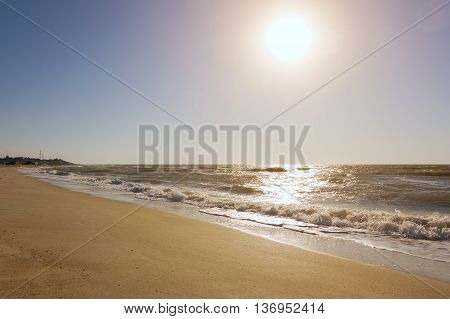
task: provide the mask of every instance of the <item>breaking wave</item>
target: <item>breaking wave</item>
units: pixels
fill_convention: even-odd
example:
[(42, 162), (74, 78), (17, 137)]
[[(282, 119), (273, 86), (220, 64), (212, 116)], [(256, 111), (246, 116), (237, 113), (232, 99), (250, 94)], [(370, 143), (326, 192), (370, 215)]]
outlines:
[[(325, 232), (327, 227), (335, 231), (352, 229), (384, 235), (414, 239), (437, 240), (450, 240), (450, 217), (437, 213), (419, 216), (404, 214), (399, 211), (392, 212), (349, 208), (343, 209), (295, 204), (280, 204), (276, 205), (265, 202), (256, 202), (248, 201), (248, 196), (244, 199), (237, 197), (226, 197), (202, 192), (167, 186), (132, 182), (117, 178), (96, 177), (84, 176), (51, 169), (48, 174), (62, 178), (68, 178), (75, 182), (99, 188), (117, 190), (128, 192), (141, 199), (173, 201), (194, 205), (203, 209), (218, 209), (222, 211), (232, 211), (239, 212), (240, 219), (247, 214), (257, 214), (261, 216), (282, 218), (282, 226), (292, 221), (323, 227)], [(252, 195), (261, 191), (256, 188), (239, 185), (233, 185), (225, 190), (232, 193)], [(266, 218), (259, 218), (258, 221), (272, 225), (274, 219)]]

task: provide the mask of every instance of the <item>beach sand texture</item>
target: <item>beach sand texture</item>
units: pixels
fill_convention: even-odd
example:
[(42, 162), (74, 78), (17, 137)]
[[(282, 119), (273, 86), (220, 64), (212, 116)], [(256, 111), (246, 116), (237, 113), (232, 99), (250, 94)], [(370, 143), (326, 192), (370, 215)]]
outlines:
[[(0, 168), (0, 296), (11, 298), (447, 298), (450, 294), (450, 284), (401, 272), (311, 252), (246, 234), (238, 231), (154, 209), (142, 208), (128, 203), (104, 199), (63, 189), (21, 174), (14, 168)], [(131, 212), (135, 212), (109, 229), (107, 228)]]

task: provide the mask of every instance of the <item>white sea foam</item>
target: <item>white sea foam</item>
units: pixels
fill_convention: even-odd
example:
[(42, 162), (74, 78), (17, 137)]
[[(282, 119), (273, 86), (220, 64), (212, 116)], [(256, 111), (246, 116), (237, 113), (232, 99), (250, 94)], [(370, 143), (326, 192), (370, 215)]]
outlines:
[(448, 246), (450, 221), (448, 216), (442, 215), (437, 213), (423, 216), (415, 216), (404, 214), (396, 210), (392, 212), (358, 209), (347, 209), (327, 207), (307, 206), (296, 204), (281, 204), (275, 205), (270, 202), (261, 202), (246, 200), (239, 200), (239, 196), (225, 198), (210, 192), (204, 192), (190, 188), (184, 188), (158, 184), (133, 182), (115, 177), (85, 176), (58, 170), (26, 169), (26, 172), (41, 178), (54, 180), (58, 183), (72, 183), (133, 196), (140, 199), (178, 202), (197, 206), (202, 213), (238, 220), (256, 223), (270, 227), (278, 227), (295, 232), (310, 235), (322, 236), (354, 241), (367, 246), (400, 252), (410, 255), (437, 261), (450, 262), (450, 256)]
[(99, 188), (128, 192), (142, 199), (164, 200), (191, 204), (203, 209), (215, 209), (215, 213), (223, 212), (224, 216), (232, 218), (249, 220), (270, 225), (291, 225), (298, 226), (298, 223), (321, 226), (328, 232), (331, 226), (337, 229), (350, 229), (366, 231), (377, 234), (403, 237), (413, 239), (440, 240), (450, 240), (450, 217), (437, 214), (418, 216), (403, 214), (398, 211), (391, 212), (352, 208), (344, 209), (338, 209), (330, 207), (304, 206), (297, 204), (281, 204), (275, 205), (271, 203), (242, 201), (237, 198), (225, 198), (212, 194), (208, 194), (166, 185), (153, 185), (149, 183), (140, 183), (128, 182), (124, 180), (83, 176), (58, 170), (51, 170), (47, 172), (40, 170), (35, 170), (39, 174), (67, 180)]

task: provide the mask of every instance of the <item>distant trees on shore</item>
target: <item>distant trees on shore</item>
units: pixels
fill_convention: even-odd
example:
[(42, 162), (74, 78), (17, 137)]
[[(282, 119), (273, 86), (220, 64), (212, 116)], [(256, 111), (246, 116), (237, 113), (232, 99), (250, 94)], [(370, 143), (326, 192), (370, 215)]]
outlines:
[(73, 163), (71, 163), (58, 158), (52, 159), (44, 159), (25, 157), (11, 157), (7, 156), (3, 158), (0, 158), (0, 165), (68, 165)]

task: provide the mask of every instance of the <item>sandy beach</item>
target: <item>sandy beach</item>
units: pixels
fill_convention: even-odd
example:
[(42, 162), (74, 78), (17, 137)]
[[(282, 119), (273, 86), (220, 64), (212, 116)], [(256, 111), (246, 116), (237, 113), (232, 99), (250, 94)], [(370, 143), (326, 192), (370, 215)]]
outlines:
[[(0, 168), (0, 296), (10, 298), (444, 298), (450, 296), (450, 284), (401, 272), (311, 252), (250, 235), (220, 226), (182, 217), (171, 213), (137, 206), (129, 203), (103, 199), (63, 189), (21, 174), (14, 168)], [(111, 226), (132, 211), (130, 216)]]

